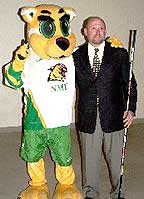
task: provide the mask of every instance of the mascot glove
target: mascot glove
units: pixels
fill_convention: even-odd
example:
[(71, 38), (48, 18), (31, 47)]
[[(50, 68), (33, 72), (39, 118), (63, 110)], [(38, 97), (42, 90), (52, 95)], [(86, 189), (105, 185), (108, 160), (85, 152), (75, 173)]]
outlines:
[(18, 48), (15, 52), (14, 54), (14, 58), (12, 62), (13, 68), (16, 72), (23, 71), (25, 61), (29, 58), (30, 54), (29, 46), (28, 43), (25, 43), (23, 44), (19, 47)]
[(107, 40), (109, 42), (110, 42), (112, 47), (118, 48), (122, 48), (123, 46), (122, 42), (115, 37), (114, 36), (110, 36)]

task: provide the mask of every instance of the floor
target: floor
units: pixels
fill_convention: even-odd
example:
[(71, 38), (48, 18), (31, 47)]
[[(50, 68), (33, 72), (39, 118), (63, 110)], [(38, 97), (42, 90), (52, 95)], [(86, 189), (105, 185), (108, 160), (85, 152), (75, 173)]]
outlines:
[[(26, 187), (29, 179), (26, 172), (25, 166), (25, 162), (20, 159), (19, 154), (19, 149), (21, 141), (21, 133), (14, 130), (12, 130), (13, 132), (8, 131), (8, 132), (0, 130), (0, 190), (0, 199), (16, 199), (20, 191)], [(144, 139), (144, 123), (138, 123), (133, 125), (129, 130), (128, 135), (128, 141), (127, 146), (125, 163), (125, 167), (124, 171), (126, 176), (125, 179), (126, 189), (125, 191), (126, 195), (126, 199), (144, 199)], [(73, 165), (75, 169), (76, 175), (76, 180), (77, 184), (81, 189), (81, 178), (80, 157), (78, 143), (76, 133), (74, 128), (72, 128), (73, 153)], [(47, 152), (45, 157), (46, 167), (46, 173), (48, 181), (51, 194), (53, 193), (56, 181), (55, 182), (54, 170), (54, 166), (52, 161), (48, 152)], [(109, 195), (110, 187), (106, 166), (104, 161), (102, 161), (102, 176), (101, 174), (102, 181), (102, 190), (101, 199), (109, 199)]]

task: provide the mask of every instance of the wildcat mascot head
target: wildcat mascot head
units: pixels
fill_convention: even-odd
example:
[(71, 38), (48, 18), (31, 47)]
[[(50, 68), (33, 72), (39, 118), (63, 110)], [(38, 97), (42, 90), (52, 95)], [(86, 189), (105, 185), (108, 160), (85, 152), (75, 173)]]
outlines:
[(56, 5), (48, 4), (50, 5), (39, 5), (35, 7), (26, 7), (22, 8), (19, 10), (19, 14), (22, 18), (25, 23), (26, 21), (26, 37), (28, 42), (30, 46), (37, 55), (43, 59), (56, 58), (66, 57), (71, 55), (73, 50), (75, 47), (76, 42), (74, 34), (71, 32), (70, 23), (72, 20), (76, 15), (75, 11), (71, 8), (65, 7), (62, 8)]

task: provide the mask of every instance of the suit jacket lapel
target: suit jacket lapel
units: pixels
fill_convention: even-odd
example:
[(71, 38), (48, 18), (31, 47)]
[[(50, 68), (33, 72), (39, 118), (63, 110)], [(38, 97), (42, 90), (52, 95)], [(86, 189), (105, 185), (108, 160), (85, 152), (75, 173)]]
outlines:
[(85, 70), (87, 70), (88, 74), (91, 76), (93, 76), (94, 75), (91, 69), (91, 67), (88, 54), (88, 44), (86, 43), (82, 46), (81, 51), (81, 55), (82, 61), (81, 59), (82, 65), (83, 65)]
[(110, 59), (111, 55), (110, 57), (111, 51), (111, 47), (109, 42), (105, 41), (104, 54), (103, 55), (101, 67), (103, 67), (107, 64), (105, 63), (109, 63)]
[(94, 73), (92, 71), (89, 59), (88, 52), (88, 44), (86, 43), (81, 46), (81, 61), (82, 65), (84, 68), (84, 70), (86, 70), (88, 75), (90, 79), (97, 80), (99, 77), (103, 69), (104, 69), (105, 71), (108, 66), (108, 64), (110, 60), (111, 49), (112, 49), (109, 42), (105, 41), (104, 54), (102, 59), (101, 68), (99, 72), (97, 77), (95, 77)]

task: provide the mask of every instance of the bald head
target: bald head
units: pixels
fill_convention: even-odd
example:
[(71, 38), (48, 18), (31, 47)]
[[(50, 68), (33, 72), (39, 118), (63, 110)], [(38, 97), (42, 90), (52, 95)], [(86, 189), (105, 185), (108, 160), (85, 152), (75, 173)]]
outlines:
[(95, 16), (91, 16), (84, 20), (83, 25), (82, 32), (88, 42), (92, 44), (94, 46), (98, 46), (105, 40), (106, 32), (106, 25), (103, 19), (99, 17)]

